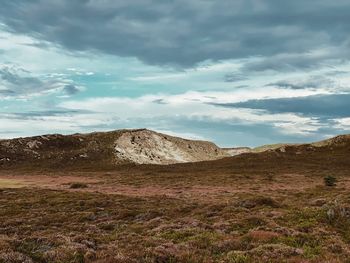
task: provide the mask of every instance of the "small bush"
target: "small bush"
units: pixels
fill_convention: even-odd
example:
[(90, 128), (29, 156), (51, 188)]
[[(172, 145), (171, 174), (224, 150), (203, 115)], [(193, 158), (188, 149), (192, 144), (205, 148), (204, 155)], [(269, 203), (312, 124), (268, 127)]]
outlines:
[(237, 251), (232, 251), (227, 254), (227, 256), (228, 262), (233, 263), (246, 263), (251, 262), (251, 261), (248, 255), (245, 255), (244, 253)]
[(76, 183), (72, 183), (70, 186), (71, 190), (72, 189), (87, 188), (88, 187), (87, 184), (78, 182)]
[(250, 209), (259, 206), (267, 206), (275, 208), (277, 208), (281, 206), (273, 199), (269, 197), (259, 196), (251, 198), (250, 198), (243, 200), (238, 203), (239, 206), (242, 207)]
[(267, 181), (271, 182), (275, 180), (275, 174), (271, 172), (267, 174), (266, 179)]
[(324, 184), (327, 186), (331, 187), (336, 185), (337, 181), (338, 180), (334, 177), (332, 176), (328, 176), (324, 178)]

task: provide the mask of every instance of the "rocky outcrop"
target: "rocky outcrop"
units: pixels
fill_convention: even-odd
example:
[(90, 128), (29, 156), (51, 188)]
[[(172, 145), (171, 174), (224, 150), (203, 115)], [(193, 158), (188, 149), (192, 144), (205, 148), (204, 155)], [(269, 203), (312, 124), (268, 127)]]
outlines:
[(140, 164), (167, 164), (213, 160), (230, 156), (227, 152), (221, 149), (213, 143), (204, 141), (188, 140), (163, 134), (148, 130), (139, 130), (135, 131), (128, 131), (123, 133), (115, 142), (115, 154), (117, 160), (122, 160)]

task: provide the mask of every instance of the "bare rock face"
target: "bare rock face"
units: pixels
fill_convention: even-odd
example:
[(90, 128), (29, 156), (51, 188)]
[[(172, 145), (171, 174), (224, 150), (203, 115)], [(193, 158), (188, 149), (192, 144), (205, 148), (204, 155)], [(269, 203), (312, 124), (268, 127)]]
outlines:
[(252, 149), (248, 147), (239, 147), (235, 148), (223, 148), (224, 151), (231, 156), (234, 156), (246, 153), (251, 153), (252, 151)]
[(194, 162), (212, 160), (230, 156), (230, 155), (211, 142), (187, 140), (147, 130), (137, 130), (135, 131), (128, 131), (123, 133), (115, 142), (115, 155), (117, 160), (127, 161), (139, 164), (170, 164), (177, 163)]

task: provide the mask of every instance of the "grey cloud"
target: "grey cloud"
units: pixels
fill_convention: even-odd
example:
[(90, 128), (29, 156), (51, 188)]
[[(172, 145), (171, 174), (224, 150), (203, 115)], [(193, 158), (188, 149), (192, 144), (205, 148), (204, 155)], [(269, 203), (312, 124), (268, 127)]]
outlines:
[[(309, 88), (310, 86), (306, 86), (302, 85), (294, 84), (290, 82), (279, 81), (279, 82), (267, 84), (266, 86), (276, 86), (282, 88), (293, 89), (297, 90), (298, 89), (302, 89)], [(313, 86), (310, 87), (312, 88), (316, 88)]]
[(74, 85), (66, 82), (70, 80), (54, 79), (48, 79), (30, 76), (30, 72), (23, 69), (12, 67), (5, 66), (5, 67), (0, 68), (0, 85), (4, 87), (4, 88), (0, 90), (0, 96), (19, 97), (56, 90), (62, 90), (67, 94), (72, 95), (78, 92), (80, 90)]
[(302, 97), (286, 98), (270, 99), (250, 100), (245, 102), (221, 104), (214, 104), (218, 106), (240, 108), (245, 108), (265, 110), (272, 113), (295, 113), (313, 117), (326, 119), (346, 117), (350, 117), (350, 94), (333, 94), (329, 95), (317, 95)]
[(79, 88), (72, 84), (67, 84), (69, 85), (65, 85), (63, 89), (65, 93), (67, 93), (69, 95), (73, 95), (79, 92), (80, 91)]
[(311, 76), (304, 79), (300, 79), (282, 80), (272, 83), (267, 84), (266, 86), (273, 86), (281, 88), (298, 90), (299, 89), (312, 89), (316, 90), (317, 89), (322, 88), (330, 90), (339, 90), (344, 89), (341, 87), (331, 79), (328, 78), (323, 76), (317, 75), (313, 76)]
[(153, 103), (160, 104), (169, 104), (163, 99), (156, 99), (152, 101)]
[(231, 74), (226, 74), (224, 77), (225, 82), (236, 82), (240, 81), (245, 80), (248, 78), (242, 74), (236, 73), (229, 73)]
[(40, 86), (43, 84), (42, 83), (39, 79), (30, 77), (22, 77), (17, 74), (19, 73), (15, 73), (14, 70), (7, 67), (4, 67), (4, 68), (0, 70), (0, 74), (1, 78), (10, 84), (18, 86), (24, 86), (28, 85), (33, 86)]
[(11, 90), (5, 89), (1, 90), (0, 89), (0, 94), (7, 95), (9, 96), (15, 94), (15, 92)]
[[(240, 70), (244, 73), (249, 72), (261, 72), (269, 70), (283, 72), (287, 72), (301, 70), (311, 70), (316, 69), (323, 66), (330, 66), (334, 63), (341, 64), (347, 61), (345, 60), (349, 58), (348, 47), (343, 46), (339, 45), (335, 50), (332, 46), (328, 52), (318, 54), (302, 53), (293, 53), (293, 49), (285, 50), (286, 53), (269, 56), (261, 58), (258, 60), (245, 63)], [(316, 42), (314, 48), (318, 47)], [(313, 49), (312, 47), (309, 47), (309, 51)]]
[(44, 42), (40, 41), (42, 42), (28, 43), (27, 43), (24, 45), (35, 47), (42, 49), (50, 49), (51, 47), (50, 43)]
[(4, 68), (0, 68), (0, 84), (7, 88), (2, 92), (3, 95), (12, 96), (19, 96), (26, 95), (42, 91), (50, 88), (48, 84), (43, 82), (39, 79), (33, 77), (23, 76), (23, 70), (6, 67), (2, 67)]
[(325, 74), (329, 76), (333, 76), (346, 75), (350, 73), (348, 71), (334, 70), (335, 71), (331, 71)]
[[(249, 70), (259, 70), (269, 68), (277, 70), (289, 70), (297, 67), (308, 68), (329, 59), (349, 59), (348, 42), (350, 2), (346, 0), (331, 1), (327, 0), (297, 0), (293, 1), (261, 0), (233, 1), (229, 0), (211, 1), (194, 0), (190, 1), (181, 0), (175, 1), (139, 0), (132, 1), (110, 0), (75, 0), (48, 1), (42, 0), (3, 0), (0, 12), (0, 22), (4, 23), (10, 31), (30, 35), (41, 41), (47, 41), (74, 51), (97, 50), (104, 53), (121, 56), (136, 57), (147, 63), (163, 65), (167, 64), (188, 67), (205, 60), (219, 60), (250, 57), (254, 56), (271, 57), (264, 62), (246, 65)], [(305, 52), (323, 47), (337, 47), (327, 56), (303, 58)], [(286, 53), (296, 54), (294, 58), (290, 56), (287, 60), (277, 56)], [(347, 56), (341, 56), (340, 52)], [(337, 49), (341, 52), (333, 51)]]
[(18, 112), (0, 113), (0, 118), (8, 119), (12, 120), (16, 119), (17, 120), (21, 120), (40, 119), (46, 117), (51, 117), (70, 116), (82, 114), (90, 114), (94, 113), (93, 111), (81, 110), (76, 110), (58, 109), (54, 109), (52, 110), (31, 111), (22, 112)]

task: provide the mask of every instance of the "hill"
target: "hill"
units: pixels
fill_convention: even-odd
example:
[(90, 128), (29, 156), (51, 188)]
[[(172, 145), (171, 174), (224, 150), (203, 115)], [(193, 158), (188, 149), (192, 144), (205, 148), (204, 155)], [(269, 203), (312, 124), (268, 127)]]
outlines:
[(82, 134), (64, 135), (56, 134), (14, 139), (0, 141), (0, 167), (9, 167), (18, 166), (31, 168), (46, 167), (56, 168), (63, 167), (111, 168), (117, 165), (126, 164), (168, 164), (212, 160), (230, 156), (227, 152), (221, 149), (213, 143), (204, 141), (188, 140), (155, 132), (145, 129), (139, 129), (135, 130), (120, 130), (109, 132), (102, 132), (86, 134)]
[[(55, 134), (5, 140), (0, 140), (0, 168), (7, 169), (15, 168), (34, 169), (48, 168), (53, 169), (93, 169), (97, 170), (114, 169), (120, 166), (142, 164), (149, 164), (166, 165), (180, 163), (191, 163), (207, 161), (213, 161), (213, 168), (226, 162), (230, 163), (251, 162), (255, 164), (261, 161), (275, 163), (281, 158), (303, 162), (311, 158), (317, 159), (324, 158), (330, 159), (338, 158), (339, 153), (346, 159), (349, 152), (350, 142), (350, 135), (343, 135), (319, 142), (308, 144), (279, 144), (263, 146), (251, 149), (246, 147), (236, 148), (221, 148), (211, 142), (194, 140), (189, 140), (160, 133), (145, 129), (137, 129), (133, 130), (119, 130), (108, 132), (98, 132), (86, 134), (61, 135)], [(223, 158), (223, 161), (215, 161)]]

